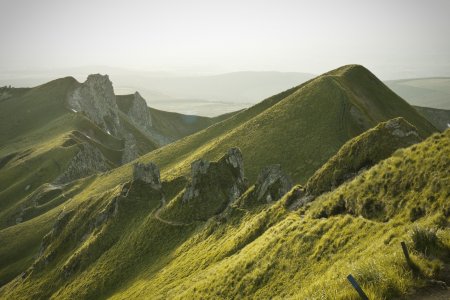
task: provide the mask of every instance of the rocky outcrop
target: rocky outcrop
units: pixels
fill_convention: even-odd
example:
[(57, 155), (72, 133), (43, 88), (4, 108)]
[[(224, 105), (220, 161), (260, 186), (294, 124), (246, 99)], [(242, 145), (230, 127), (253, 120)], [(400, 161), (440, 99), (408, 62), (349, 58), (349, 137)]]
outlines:
[(146, 102), (144, 98), (137, 92), (132, 96), (134, 96), (127, 114), (129, 118), (133, 123), (137, 127), (146, 133), (150, 132), (152, 126), (152, 122), (148, 107)]
[(113, 88), (112, 83), (109, 79), (108, 75), (93, 74), (88, 76), (87, 80), (72, 92), (68, 97), (67, 101), (69, 108), (76, 112), (83, 112), (89, 119), (109, 133), (115, 136), (118, 136), (120, 131), (120, 125), (118, 113), (118, 109)]
[(232, 148), (221, 158), (216, 162), (210, 162), (203, 159), (198, 160), (192, 163), (191, 168), (191, 180), (187, 185), (184, 192), (177, 201), (178, 204), (173, 206), (170, 210), (164, 212), (164, 217), (185, 222), (200, 221), (204, 221), (212, 216), (220, 214), (231, 204), (243, 194), (247, 187), (246, 180), (244, 177), (243, 160), (241, 152), (238, 148)]
[(396, 118), (380, 124), (382, 128), (382, 126), (389, 131), (392, 136), (400, 138), (403, 138), (411, 136), (413, 137), (412, 143), (411, 142), (410, 140), (405, 140), (405, 143), (409, 144), (417, 143), (421, 141), (421, 140), (418, 133), (416, 128), (407, 122), (402, 118)]
[(133, 173), (133, 180), (136, 181), (141, 181), (145, 183), (150, 184), (152, 188), (156, 190), (161, 190), (160, 172), (159, 168), (153, 163), (152, 164), (151, 162), (147, 164), (139, 163), (134, 164)]
[(124, 149), (122, 155), (122, 164), (125, 164), (134, 160), (139, 157), (139, 150), (138, 152), (137, 142), (135, 138), (132, 134), (128, 133), (126, 135), (125, 133), (124, 144)]
[(202, 192), (202, 189), (206, 191), (214, 185), (220, 185), (220, 180), (221, 175), (226, 175), (227, 178), (224, 178), (224, 183), (223, 187), (227, 190), (228, 198), (230, 203), (239, 197), (245, 189), (245, 182), (243, 164), (242, 154), (238, 148), (231, 148), (226, 155), (221, 158), (218, 162), (209, 162), (203, 159), (198, 160), (193, 162), (191, 166), (191, 181), (188, 185), (183, 196), (183, 202), (186, 203), (199, 196)]
[(281, 168), (280, 164), (272, 165), (271, 166), (265, 167), (259, 175), (256, 183), (254, 193), (258, 202), (265, 202), (270, 203), (270, 202), (278, 200), (292, 188), (293, 184), (292, 180), (289, 177)]
[(398, 149), (410, 146), (421, 141), (421, 139), (415, 127), (402, 118), (396, 118), (386, 122), (382, 122), (375, 127), (352, 139), (343, 145), (340, 150), (309, 179), (306, 185), (306, 198), (310, 195), (316, 196), (331, 190), (362, 172), (382, 160), (390, 156)]
[(61, 184), (73, 181), (74, 180), (92, 175), (100, 172), (104, 172), (110, 169), (106, 159), (100, 150), (88, 143), (84, 143), (80, 145), (80, 150), (72, 159), (69, 163), (65, 171), (55, 180), (54, 184)]
[(273, 202), (281, 199), (285, 194), (291, 190), (293, 183), (290, 177), (282, 170), (280, 164), (264, 167), (258, 177), (254, 187), (250, 188), (248, 192), (235, 203), (237, 207), (250, 209), (258, 206), (262, 204), (272, 203)]

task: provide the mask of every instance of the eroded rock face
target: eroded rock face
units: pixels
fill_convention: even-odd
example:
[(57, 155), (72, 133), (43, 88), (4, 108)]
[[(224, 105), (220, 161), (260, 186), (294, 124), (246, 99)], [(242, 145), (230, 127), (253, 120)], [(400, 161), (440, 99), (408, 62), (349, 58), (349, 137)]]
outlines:
[(291, 189), (293, 185), (292, 180), (288, 176), (281, 168), (282, 167), (278, 164), (265, 167), (259, 175), (257, 181), (255, 185), (255, 194), (258, 202), (266, 201), (267, 203), (278, 200)]
[(54, 184), (61, 184), (73, 181), (74, 180), (92, 175), (100, 172), (104, 172), (110, 169), (106, 159), (100, 150), (88, 143), (83, 143), (79, 152), (73, 157), (65, 171), (55, 180)]
[(134, 124), (137, 127), (147, 133), (151, 132), (150, 131), (152, 126), (152, 122), (150, 114), (145, 100), (137, 91), (134, 95), (134, 98), (127, 114), (130, 119)]
[(87, 80), (83, 83), (68, 96), (68, 104), (71, 109), (77, 112), (82, 112), (86, 114), (86, 116), (96, 124), (114, 136), (119, 136), (120, 124), (118, 114), (118, 109), (113, 88), (112, 83), (109, 79), (108, 75), (93, 74), (88, 76)]
[(399, 118), (395, 118), (390, 120), (385, 123), (385, 128), (389, 130), (391, 134), (392, 135), (400, 138), (412, 136), (417, 138), (418, 139), (412, 142), (418, 142), (421, 140), (418, 133), (415, 128), (410, 125), (410, 124), (405, 122), (403, 119)]
[(139, 180), (146, 183), (150, 184), (152, 188), (156, 190), (160, 190), (161, 188), (160, 173), (159, 169), (155, 164), (151, 162), (147, 164), (139, 163), (134, 164), (133, 175), (133, 180)]
[(125, 164), (134, 160), (139, 157), (139, 153), (137, 145), (137, 142), (135, 138), (132, 134), (128, 133), (129, 134), (125, 134), (124, 143), (124, 148), (122, 156), (122, 164)]
[(191, 181), (186, 188), (185, 192), (182, 199), (183, 204), (193, 201), (207, 201), (216, 202), (213, 206), (219, 210), (236, 200), (246, 189), (246, 185), (244, 175), (242, 152), (237, 148), (231, 148), (218, 162), (209, 162), (203, 159), (198, 160), (192, 163), (191, 168)]

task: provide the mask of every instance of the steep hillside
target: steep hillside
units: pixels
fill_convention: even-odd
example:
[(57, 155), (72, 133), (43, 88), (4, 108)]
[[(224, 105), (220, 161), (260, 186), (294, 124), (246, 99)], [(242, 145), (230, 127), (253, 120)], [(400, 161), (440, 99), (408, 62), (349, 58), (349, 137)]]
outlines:
[[(144, 196), (153, 186), (134, 184), (132, 164), (127, 164), (107, 172), (76, 181), (59, 191), (50, 185), (39, 190), (44, 200), (33, 197), (22, 200), (26, 203), (52, 203), (39, 214), (24, 212), (21, 217), (34, 216), (26, 221), (0, 231), (0, 239), (8, 241), (0, 251), (0, 280), (6, 282), (35, 263), (23, 276), (33, 276), (14, 292), (8, 284), (5, 293), (20, 297), (29, 294), (45, 298), (51, 295), (69, 297), (76, 296), (96, 298), (125, 290), (156, 273), (174, 258), (169, 254), (180, 255), (180, 246), (196, 244), (190, 237), (198, 238), (199, 229), (205, 239), (229, 218), (237, 219), (230, 231), (220, 226), (216, 242), (224, 233), (237, 234), (226, 242), (210, 257), (200, 249), (192, 248), (200, 254), (201, 266), (207, 268), (211, 262), (236, 254), (288, 212), (280, 204), (266, 211), (265, 207), (291, 187), (293, 181), (302, 184), (350, 139), (381, 122), (397, 117), (402, 117), (416, 128), (419, 136), (425, 137), (437, 130), (413, 108), (391, 91), (364, 67), (352, 65), (333, 70), (301, 85), (269, 98), (254, 106), (238, 113), (199, 132), (146, 154), (136, 161), (146, 164), (152, 162), (161, 168), (162, 188), (149, 196)], [(129, 117), (130, 106), (122, 107), (119, 99), (117, 116), (120, 124), (136, 124)], [(222, 156), (237, 145), (245, 164)], [(146, 136), (145, 127), (155, 119), (151, 118), (133, 129)], [(180, 272), (185, 278), (194, 265), (184, 262), (179, 266), (188, 273)], [(98, 125), (107, 128), (113, 124), (105, 119)], [(51, 230), (55, 231), (44, 240), (45, 248), (40, 241)], [(161, 295), (174, 296), (170, 290), (162, 291)], [(126, 195), (141, 194), (136, 201)], [(68, 226), (60, 230), (59, 218)], [(269, 265), (260, 269), (264, 273), (270, 269)], [(208, 250), (214, 244), (202, 244)], [(35, 262), (35, 254), (39, 253), (39, 263)], [(53, 286), (44, 291), (39, 286)], [(140, 293), (136, 286), (130, 293)], [(136, 212), (132, 206), (140, 207)], [(125, 211), (119, 208), (125, 204)], [(172, 285), (166, 282), (168, 290)], [(14, 239), (18, 235), (25, 238)], [(226, 184), (218, 186), (223, 180)], [(246, 291), (251, 294), (257, 291)]]
[[(115, 101), (111, 83), (107, 76), (93, 75), (85, 82), (81, 84), (71, 77), (56, 80), (35, 88), (25, 89), (8, 89), (0, 104), (0, 163), (0, 228), (23, 222), (60, 204), (66, 200), (63, 196), (59, 201), (43, 201), (41, 193), (47, 183), (64, 195), (69, 183), (77, 179), (108, 170), (121, 165), (126, 155), (131, 152), (124, 141), (125, 134), (132, 137), (135, 149), (134, 158), (158, 147), (151, 139), (141, 134), (132, 126), (126, 127), (123, 119), (116, 114), (111, 104), (111, 100)], [(107, 124), (104, 120), (113, 120)]]
[[(34, 265), (0, 290), (0, 297), (19, 299), (28, 297), (70, 299), (74, 297), (92, 299), (110, 297), (117, 299), (144, 298), (158, 299), (215, 298), (225, 299), (246, 297), (265, 298), (358, 299), (357, 294), (346, 280), (348, 273), (353, 275), (371, 299), (393, 298), (408, 295), (416, 289), (438, 280), (448, 281), (447, 273), (450, 261), (449, 200), (450, 133), (448, 129), (444, 134), (435, 134), (423, 142), (401, 150), (329, 193), (324, 194), (298, 211), (286, 210), (285, 203), (295, 190), (276, 202), (269, 201), (257, 210), (243, 208), (241, 201), (263, 186), (276, 187), (276, 181), (260, 181), (243, 193), (241, 182), (245, 175), (239, 149), (231, 150), (217, 162), (200, 161), (193, 164), (191, 178), (161, 182), (156, 165), (135, 165), (133, 175), (128, 174), (128, 181), (100, 194), (88, 196), (89, 202), (77, 195), (60, 214), (42, 242)], [(214, 198), (197, 199), (216, 189), (228, 204), (206, 221), (173, 219), (184, 212), (190, 214), (195, 207), (188, 206), (191, 201), (207, 206)], [(179, 207), (177, 214), (161, 213), (160, 205), (165, 201)], [(406, 241), (410, 254), (410, 260), (405, 260), (399, 242)], [(211, 202), (212, 207), (219, 208), (221, 202)], [(260, 178), (269, 177), (264, 170)]]
[(337, 153), (332, 157), (318, 170), (314, 174), (308, 181), (306, 185), (306, 193), (316, 196), (328, 191), (357, 175), (360, 172), (371, 167), (382, 159), (386, 159), (396, 150), (400, 148), (404, 148), (421, 141), (416, 128), (407, 122), (402, 118), (397, 118), (382, 123), (345, 143)]
[[(151, 127), (152, 133), (160, 138), (161, 144), (166, 144), (182, 138), (201, 130), (213, 124), (232, 116), (234, 113), (225, 114), (217, 117), (212, 118), (192, 115), (187, 115), (176, 113), (163, 111), (152, 108), (148, 108), (148, 113), (151, 120)], [(138, 93), (133, 95), (120, 95), (116, 96), (118, 107), (125, 114), (129, 114), (133, 109), (132, 105), (134, 98), (141, 96)]]
[(437, 128), (442, 131), (447, 130), (445, 129), (450, 128), (450, 110), (442, 109), (438, 109), (426, 107), (422, 107), (416, 106), (414, 108), (421, 114), (426, 118)]
[(437, 130), (413, 108), (391, 91), (371, 73), (362, 66), (351, 65), (340, 68), (320, 76), (297, 87), (267, 99), (260, 103), (204, 130), (193, 135), (150, 153), (142, 158), (143, 161), (154, 161), (164, 170), (171, 170), (170, 174), (175, 177), (188, 172), (189, 162), (204, 157), (215, 161), (229, 148), (236, 146), (240, 148), (247, 163), (245, 169), (249, 180), (253, 181), (262, 167), (272, 164), (280, 164), (294, 179), (303, 183), (332, 155), (348, 140), (381, 122), (397, 117), (402, 117), (416, 127), (420, 135), (424, 137)]

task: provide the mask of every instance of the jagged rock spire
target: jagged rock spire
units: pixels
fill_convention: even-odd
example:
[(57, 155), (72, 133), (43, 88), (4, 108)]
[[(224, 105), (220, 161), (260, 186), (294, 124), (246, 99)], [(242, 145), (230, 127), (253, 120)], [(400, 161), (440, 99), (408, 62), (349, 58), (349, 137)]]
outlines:
[(68, 96), (67, 103), (72, 110), (76, 112), (83, 112), (89, 119), (112, 135), (119, 136), (120, 124), (118, 114), (118, 109), (112, 83), (109, 79), (108, 75), (93, 74), (88, 76), (87, 80), (77, 88)]

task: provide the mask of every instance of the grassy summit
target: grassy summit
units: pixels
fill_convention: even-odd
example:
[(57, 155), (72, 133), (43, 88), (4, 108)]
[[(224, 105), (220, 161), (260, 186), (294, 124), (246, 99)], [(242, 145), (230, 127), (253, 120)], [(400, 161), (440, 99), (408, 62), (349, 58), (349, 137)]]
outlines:
[(294, 179), (303, 183), (339, 149), (346, 141), (381, 122), (397, 117), (402, 117), (417, 128), (419, 134), (425, 137), (437, 130), (413, 108), (389, 89), (363, 66), (351, 65), (331, 71), (301, 85), (267, 99), (258, 104), (206, 129), (142, 157), (142, 161), (154, 161), (165, 170), (170, 170), (170, 177), (188, 173), (191, 161), (204, 157), (211, 160), (217, 160), (229, 148), (237, 146), (241, 149), (246, 162), (245, 169), (247, 176), (251, 182), (255, 180), (261, 168), (271, 164), (280, 164)]

